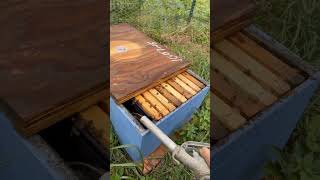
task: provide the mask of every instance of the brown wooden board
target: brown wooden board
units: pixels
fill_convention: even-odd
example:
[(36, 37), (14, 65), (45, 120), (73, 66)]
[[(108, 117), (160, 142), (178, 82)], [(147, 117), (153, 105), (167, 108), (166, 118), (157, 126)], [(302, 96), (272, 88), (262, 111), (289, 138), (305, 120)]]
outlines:
[(99, 106), (95, 105), (96, 106), (92, 106), (84, 111), (80, 112), (78, 115), (78, 119), (77, 123), (87, 130), (97, 141), (106, 151), (108, 144), (109, 146), (109, 122), (110, 122), (108, 114), (102, 109)]
[(212, 25), (212, 39), (212, 44), (226, 36), (238, 31), (250, 23), (254, 13), (255, 5), (253, 0), (213, 0), (211, 5)]
[(143, 160), (143, 166), (144, 168), (142, 172), (145, 175), (149, 174), (151, 172), (160, 165), (161, 161), (165, 158), (165, 156), (168, 152), (168, 150), (165, 145), (161, 144), (161, 145)]
[(234, 35), (229, 37), (232, 42), (255, 59), (262, 64), (264, 64), (268, 69), (281, 77), (293, 86), (295, 86), (299, 84), (305, 80), (305, 77), (303, 77), (302, 72), (299, 70), (291, 67), (280, 60), (274, 55), (262, 47), (256, 42), (240, 32), (239, 32)]
[(110, 72), (111, 94), (115, 99), (117, 103), (122, 103), (140, 94), (147, 89), (149, 89), (158, 85), (162, 82), (185, 70), (189, 64), (189, 63), (183, 60), (167, 49), (154, 41), (133, 27), (127, 24), (111, 25), (110, 32)]
[(0, 80), (1, 84), (0, 95), (18, 114), (23, 119), (14, 123), (26, 134), (31, 135), (74, 113), (86, 108), (91, 104), (95, 103), (107, 96), (108, 79), (107, 52), (108, 54), (107, 29), (108, 17), (106, 13), (106, 1), (88, 1), (84, 0), (74, 1), (68, 1), (55, 0), (51, 1), (0, 1), (0, 20), (1, 24), (0, 33)]
[[(287, 92), (290, 88), (289, 84), (288, 84), (283, 80), (268, 69), (260, 64), (257, 60), (253, 58), (235, 45), (230, 42), (226, 40), (221, 42), (220, 42), (214, 47), (236, 64), (244, 71), (248, 74), (253, 74), (253, 78), (260, 82), (264, 87), (270, 89), (273, 93), (278, 95), (282, 95)], [(247, 63), (242, 63), (245, 62)]]
[(246, 94), (242, 92), (241, 88), (236, 87), (224, 76), (218, 72), (217, 72), (213, 70), (212, 69), (211, 74), (213, 78), (211, 78), (211, 84), (213, 84), (211, 91), (219, 96), (224, 98), (225, 101), (228, 101), (228, 103), (235, 107), (239, 109), (244, 113), (246, 117), (251, 117), (253, 116), (266, 106), (261, 103), (261, 102), (256, 101), (252, 98), (251, 98)]

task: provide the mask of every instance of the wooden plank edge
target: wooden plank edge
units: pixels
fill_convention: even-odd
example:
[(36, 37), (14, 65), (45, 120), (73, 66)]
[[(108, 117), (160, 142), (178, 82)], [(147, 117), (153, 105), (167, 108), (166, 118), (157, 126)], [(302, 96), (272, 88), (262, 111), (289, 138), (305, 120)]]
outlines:
[(84, 110), (89, 107), (98, 103), (106, 98), (106, 94), (107, 90), (103, 88), (103, 90), (98, 91), (93, 94), (88, 95), (72, 101), (65, 105), (61, 108), (56, 109), (45, 116), (41, 116), (38, 120), (29, 125), (25, 126), (22, 125), (22, 129), (16, 129), (25, 136), (28, 137), (37, 133), (42, 130), (47, 128), (56, 123), (76, 113)]
[(171, 74), (166, 77), (154, 82), (148, 86), (145, 87), (136, 91), (133, 93), (129, 94), (123, 98), (120, 98), (117, 102), (117, 100), (111, 93), (111, 96), (116, 100), (114, 101), (118, 104), (121, 104), (141, 94), (146, 91), (155, 87), (171, 78), (176, 76), (176, 75), (180, 74), (185, 71), (186, 71), (189, 66), (189, 64), (188, 63), (185, 67), (176, 72)]
[(186, 71), (187, 72), (183, 72), (182, 75), (183, 75), (195, 84), (202, 89), (206, 86), (196, 78)]
[(255, 14), (253, 13), (249, 13), (235, 20), (228, 23), (211, 33), (211, 37), (213, 37), (211, 40), (210, 45), (212, 49), (214, 45), (215, 44), (219, 42), (225, 38), (242, 29), (250, 25), (254, 21), (249, 17), (251, 17)]
[(242, 32), (244, 34), (250, 38), (255, 41), (264, 48), (269, 51), (277, 57), (282, 60), (287, 64), (301, 71), (306, 80), (309, 76), (312, 76), (319, 71), (319, 70), (309, 64), (300, 57), (299, 56), (295, 54), (286, 47), (265, 33), (263, 32), (255, 26), (251, 25), (243, 29)]
[(135, 100), (138, 104), (148, 116), (149, 116), (153, 119), (156, 120), (160, 120), (162, 117), (161, 113), (156, 110), (155, 107), (154, 107), (141, 95), (139, 95), (135, 97)]
[[(62, 110), (68, 106), (78, 101), (80, 101), (91, 96), (93, 96), (99, 93), (103, 93), (103, 90), (105, 94), (105, 98), (107, 97), (109, 90), (108, 92), (108, 87), (106, 83), (105, 84), (99, 85), (83, 93), (68, 99), (58, 104), (53, 108), (49, 109), (46, 111), (40, 114), (36, 114), (32, 116), (24, 118), (26, 119), (24, 123), (27, 122), (27, 125), (32, 124), (33, 124), (33, 122), (37, 121), (53, 114), (60, 110)], [(103, 100), (102, 98), (101, 101)]]

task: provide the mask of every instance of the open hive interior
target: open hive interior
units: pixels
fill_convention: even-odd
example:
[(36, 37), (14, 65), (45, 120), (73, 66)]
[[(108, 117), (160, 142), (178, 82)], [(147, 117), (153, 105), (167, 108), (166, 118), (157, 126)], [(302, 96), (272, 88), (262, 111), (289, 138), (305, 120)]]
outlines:
[(194, 76), (194, 75), (187, 71), (185, 71), (159, 84), (153, 88), (146, 90), (142, 93), (136, 96), (126, 103), (125, 105), (129, 110), (132, 114), (138, 118), (144, 115), (155, 121), (159, 121), (160, 120), (178, 108), (183, 104), (187, 102), (187, 100), (191, 98), (201, 91), (206, 85)]
[(212, 111), (214, 118), (212, 126), (213, 130), (212, 138), (215, 143), (239, 129), (252, 120), (262, 111), (271, 106), (281, 98), (285, 96), (292, 90), (304, 81), (307, 78), (304, 72), (287, 64), (280, 58), (273, 54), (244, 32), (238, 32), (221, 41), (217, 42), (212, 49), (213, 59), (211, 66), (211, 82), (212, 86), (211, 91), (213, 107)]

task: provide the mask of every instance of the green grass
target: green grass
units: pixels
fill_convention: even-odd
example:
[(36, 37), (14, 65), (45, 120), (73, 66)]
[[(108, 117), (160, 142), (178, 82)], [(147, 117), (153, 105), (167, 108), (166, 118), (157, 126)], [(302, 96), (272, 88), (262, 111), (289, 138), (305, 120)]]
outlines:
[[(192, 0), (121, 0), (111, 2), (111, 20), (112, 24), (124, 22), (129, 23), (156, 41), (167, 47), (181, 57), (191, 63), (191, 69), (206, 80), (209, 81), (210, 77), (210, 69), (209, 65), (210, 51), (209, 52), (210, 21), (209, 0), (197, 0), (195, 11), (190, 25), (187, 22)], [(141, 169), (141, 164), (129, 164), (132, 162), (123, 149), (115, 149), (111, 151), (111, 163), (119, 166), (111, 168), (111, 173), (112, 179), (118, 179), (122, 177), (134, 179), (167, 179), (167, 177), (172, 177), (172, 179), (193, 179), (194, 175), (188, 170), (181, 165), (176, 165), (169, 154), (164, 159), (158, 168), (150, 174), (143, 177), (137, 169)], [(180, 144), (187, 140), (209, 142), (210, 136), (210, 98), (206, 97), (205, 101), (198, 111), (194, 115), (192, 121), (186, 125), (178, 132), (181, 138), (176, 142)], [(120, 146), (117, 136), (112, 129), (110, 137), (110, 148)]]
[[(262, 29), (301, 57), (309, 63), (318, 68), (320, 67), (320, 2), (316, 0), (255, 0), (259, 3), (258, 15), (256, 19), (256, 23)], [(275, 162), (271, 162), (266, 165), (266, 169), (269, 179), (309, 180), (315, 180), (320, 179), (320, 97), (318, 92), (305, 112), (304, 116), (299, 123), (292, 135), (287, 145), (283, 151), (275, 150), (275, 152), (278, 156), (279, 160)]]

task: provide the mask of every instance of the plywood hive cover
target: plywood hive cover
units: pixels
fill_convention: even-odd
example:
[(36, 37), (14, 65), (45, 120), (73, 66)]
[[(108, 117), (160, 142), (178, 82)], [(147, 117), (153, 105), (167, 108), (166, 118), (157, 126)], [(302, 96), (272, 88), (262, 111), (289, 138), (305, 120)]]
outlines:
[(1, 84), (0, 93), (0, 98), (5, 100), (17, 113), (22, 119), (15, 123), (26, 133), (30, 135), (35, 133), (70, 115), (74, 112), (84, 108), (90, 103), (94, 103), (102, 98), (106, 98), (108, 84), (107, 61), (105, 59), (107, 52), (107, 36), (106, 23), (107, 16), (105, 12), (105, 3), (100, 1), (87, 1), (82, 0), (73, 2), (65, 1), (53, 1), (50, 3), (44, 3), (32, 1), (8, 4), (0, 8), (1, 21), (0, 36), (1, 41), (0, 48), (0, 80)]
[(154, 87), (165, 80), (170, 78), (185, 70), (189, 64), (189, 63), (179, 57), (163, 46), (149, 38), (144, 34), (128, 24), (111, 25), (110, 32), (110, 72), (111, 94), (115, 99), (117, 103), (122, 103), (130, 99), (144, 91), (146, 89)]
[(226, 36), (231, 34), (239, 30), (250, 23), (252, 19), (254, 13), (255, 5), (253, 1), (251, 0), (213, 0), (211, 10), (213, 30), (212, 34), (214, 38), (212, 38), (212, 40), (221, 39)]

